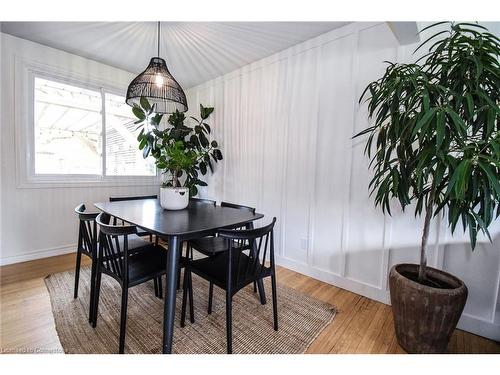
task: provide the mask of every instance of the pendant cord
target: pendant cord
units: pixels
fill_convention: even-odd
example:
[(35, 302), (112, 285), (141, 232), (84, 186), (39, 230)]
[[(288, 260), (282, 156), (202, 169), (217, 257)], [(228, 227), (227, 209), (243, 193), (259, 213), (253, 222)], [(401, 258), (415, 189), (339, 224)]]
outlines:
[(158, 55), (156, 56), (160, 57), (160, 26), (161, 28), (160, 23), (160, 21), (158, 21), (158, 26), (157, 31), (158, 35), (157, 35), (158, 51)]

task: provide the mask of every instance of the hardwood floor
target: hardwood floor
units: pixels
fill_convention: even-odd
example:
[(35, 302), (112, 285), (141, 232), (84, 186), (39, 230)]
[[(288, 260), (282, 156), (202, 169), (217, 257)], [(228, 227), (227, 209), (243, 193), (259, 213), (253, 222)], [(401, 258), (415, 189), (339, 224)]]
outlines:
[[(0, 330), (0, 352), (6, 353), (13, 352), (44, 353), (63, 352), (55, 330), (48, 293), (43, 280), (46, 275), (72, 269), (75, 263), (74, 253), (33, 261), (0, 267)], [(339, 312), (330, 325), (320, 334), (309, 348), (308, 353), (406, 353), (398, 345), (395, 337), (392, 314), (389, 306), (280, 267), (278, 271), (278, 282), (336, 306)], [(449, 345), (449, 353), (500, 353), (500, 344), (460, 330), (456, 330)], [(84, 257), (84, 264), (89, 264), (88, 259)]]

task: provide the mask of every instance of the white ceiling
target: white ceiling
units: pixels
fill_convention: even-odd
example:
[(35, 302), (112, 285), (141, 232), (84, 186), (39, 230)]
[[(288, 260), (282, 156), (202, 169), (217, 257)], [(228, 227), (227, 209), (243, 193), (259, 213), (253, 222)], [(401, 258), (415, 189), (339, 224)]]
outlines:
[[(178, 22), (161, 22), (161, 57), (165, 58), (170, 71), (184, 88), (192, 87), (301, 42), (347, 24), (347, 22)], [(145, 69), (151, 57), (157, 54), (157, 38), (156, 23), (151, 22), (1, 22), (1, 32), (43, 44), (88, 58), (138, 74)]]

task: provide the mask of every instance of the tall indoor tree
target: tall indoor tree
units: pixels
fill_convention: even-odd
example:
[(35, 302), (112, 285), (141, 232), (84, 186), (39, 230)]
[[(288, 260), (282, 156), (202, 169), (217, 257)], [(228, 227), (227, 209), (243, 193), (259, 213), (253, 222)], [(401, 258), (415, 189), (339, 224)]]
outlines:
[(500, 40), (478, 24), (440, 22), (422, 30), (440, 30), (419, 45), (417, 50), (428, 51), (414, 63), (396, 64), (391, 62), (380, 79), (369, 84), (359, 100), (367, 99), (372, 125), (354, 137), (368, 135), (364, 152), (371, 158), (370, 167), (375, 174), (369, 184), (370, 194), (375, 195), (375, 204), (391, 215), (390, 199), (397, 198), (403, 210), (410, 204), (415, 204), (415, 216), (424, 215), (419, 265), (399, 264), (392, 266), (389, 275), (389, 286), (396, 333), (399, 344), (410, 353), (437, 353), (444, 352), (465, 306), (468, 292), (466, 285), (458, 278), (442, 270), (427, 267), (427, 244), (431, 219), (439, 214), (447, 215), (452, 234), (460, 221), (464, 230), (468, 229), (472, 250), (475, 246), (479, 231), (489, 236), (488, 227), (500, 214), (500, 144), (499, 111), (500, 91)]
[(368, 85), (360, 100), (367, 99), (369, 114), (374, 124), (355, 136), (368, 135), (365, 152), (370, 158), (374, 176), (370, 183), (370, 193), (375, 195), (375, 204), (390, 214), (390, 199), (397, 198), (403, 210), (411, 203), (415, 202), (415, 215), (425, 214), (421, 245), (418, 278), (419, 283), (429, 283), (426, 270), (427, 262), (426, 250), (431, 218), (441, 213), (447, 216), (452, 233), (460, 220), (464, 229), (468, 229), (471, 245), (474, 250), (479, 230), (489, 236), (488, 227), (500, 214), (500, 108), (500, 67), (499, 62), (500, 48), (499, 39), (478, 24), (442, 22), (426, 27), (440, 30), (422, 43), (417, 49), (428, 48), (428, 52), (415, 63), (407, 64), (389, 63), (385, 73), (380, 79)]

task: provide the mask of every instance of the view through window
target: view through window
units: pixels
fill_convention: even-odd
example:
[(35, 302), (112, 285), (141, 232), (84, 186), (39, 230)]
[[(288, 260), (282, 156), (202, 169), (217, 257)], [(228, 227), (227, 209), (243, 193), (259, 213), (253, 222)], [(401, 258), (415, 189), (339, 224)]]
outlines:
[(136, 119), (132, 116), (131, 109), (125, 102), (125, 98), (120, 96), (105, 93), (106, 122), (106, 175), (155, 175), (155, 166), (152, 158), (144, 159), (141, 152), (138, 148), (137, 136), (140, 130), (137, 130), (137, 125), (133, 123)]
[(102, 141), (101, 134), (102, 126), (101, 105), (101, 94), (97, 91), (93, 91), (35, 77), (35, 104), (34, 109), (35, 143), (35, 174), (101, 174), (102, 167), (101, 158)]
[[(156, 172), (153, 160), (142, 158), (142, 154), (137, 147), (137, 133), (130, 107), (124, 103), (126, 98), (96, 90), (92, 90), (54, 81), (36, 77), (34, 87), (34, 159), (35, 175), (98, 175), (121, 176), (154, 176)], [(103, 152), (103, 120), (105, 125), (106, 148)], [(102, 155), (106, 151), (106, 164), (104, 172)], [(102, 95), (105, 95), (104, 109)], [(101, 115), (104, 110), (105, 116)]]

